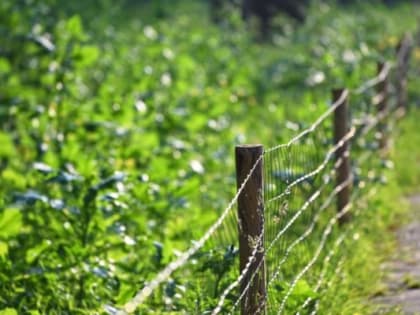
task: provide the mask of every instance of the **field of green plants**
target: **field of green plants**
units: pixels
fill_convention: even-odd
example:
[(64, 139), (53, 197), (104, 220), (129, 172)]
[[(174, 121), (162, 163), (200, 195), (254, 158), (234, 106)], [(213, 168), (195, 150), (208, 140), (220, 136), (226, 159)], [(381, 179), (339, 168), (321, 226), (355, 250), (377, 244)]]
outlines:
[[(0, 288), (0, 314), (101, 314), (105, 304), (120, 305), (125, 303), (159, 271), (203, 233), (217, 218), (235, 192), (236, 184), (233, 152), (235, 144), (260, 143), (270, 146), (285, 142), (326, 110), (330, 103), (330, 89), (340, 86), (354, 88), (364, 81), (376, 75), (376, 61), (393, 57), (397, 42), (406, 31), (415, 32), (417, 25), (413, 5), (401, 3), (391, 9), (375, 2), (363, 3), (343, 8), (328, 2), (315, 2), (304, 25), (298, 26), (286, 18), (279, 18), (271, 41), (263, 43), (255, 40), (255, 33), (242, 22), (239, 12), (234, 12), (220, 25), (211, 24), (206, 1), (155, 1), (139, 4), (101, 0), (63, 3), (55, 0), (2, 0), (0, 4)], [(365, 268), (367, 256), (375, 255), (375, 247), (366, 240), (354, 252), (367, 254), (350, 261), (349, 266), (365, 270), (350, 274), (343, 280), (341, 293), (334, 296), (335, 287), (324, 298), (334, 297), (335, 304), (325, 303), (332, 314), (355, 314), (365, 307), (359, 297), (373, 292), (369, 271), (376, 270), (375, 259)], [(180, 311), (198, 294), (175, 282), (160, 293), (165, 296), (163, 308), (167, 314), (188, 314)], [(374, 223), (384, 230), (392, 217), (389, 206), (384, 208), (384, 223)], [(204, 299), (196, 314), (203, 314), (212, 299)], [(385, 194), (390, 198), (399, 188), (392, 184)], [(413, 54), (413, 62), (420, 63), (420, 51), (417, 47)], [(411, 84), (410, 96), (420, 96)], [(378, 195), (374, 204), (387, 203)], [(150, 311), (141, 314), (161, 314)]]

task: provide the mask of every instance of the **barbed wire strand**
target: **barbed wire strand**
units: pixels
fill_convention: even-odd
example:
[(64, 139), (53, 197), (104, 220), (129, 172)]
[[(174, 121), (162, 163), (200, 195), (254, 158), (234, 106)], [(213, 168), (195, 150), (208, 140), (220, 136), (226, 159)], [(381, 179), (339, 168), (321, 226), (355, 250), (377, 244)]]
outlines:
[[(262, 242), (264, 235), (264, 224), (263, 226), (262, 232), (257, 238), (257, 244), (255, 244), (252, 252), (248, 259), (248, 261), (244, 268), (241, 272), (238, 278), (227, 287), (224, 291), (220, 297), (216, 307), (211, 314), (214, 315), (218, 314), (222, 309), (225, 300), (230, 292), (237, 286), (241, 283), (242, 279), (244, 279), (250, 269), (261, 249)], [(261, 265), (261, 263), (258, 263), (257, 270)], [(262, 256), (261, 261), (266, 257)], [(253, 279), (249, 281), (251, 283)]]
[(323, 170), (324, 170), (328, 163), (337, 151), (345, 145), (348, 141), (354, 137), (356, 129), (355, 130), (354, 125), (326, 154), (324, 159), (320, 165), (314, 170), (300, 177), (291, 183), (285, 190), (285, 191), (269, 200), (267, 202), (272, 202), (282, 198), (288, 193), (291, 188), (304, 181), (318, 174)]
[[(376, 187), (372, 187), (374, 188), (371, 188), (363, 199), (358, 201), (357, 204), (359, 204), (364, 200), (366, 200), (375, 195), (377, 190)], [(338, 275), (342, 268), (344, 261), (344, 257), (342, 257), (337, 265), (337, 267), (334, 273), (335, 276)], [(320, 300), (318, 298), (313, 309), (313, 310), (310, 315), (314, 315), (317, 314), (318, 309)], [(318, 291), (322, 284), (323, 280), (319, 279), (316, 286), (314, 290), (316, 292)], [(356, 211), (353, 212), (356, 217), (361, 212), (361, 208), (360, 207), (356, 207)], [(328, 281), (327, 288), (328, 289), (332, 284), (333, 279), (329, 280), (331, 281)], [(304, 303), (310, 303), (311, 298), (307, 298), (309, 299)], [(349, 233), (351, 229), (347, 229), (344, 233)], [(353, 223), (353, 227), (355, 227), (354, 225)]]
[[(328, 282), (326, 286), (327, 291), (331, 286), (334, 280), (334, 278), (338, 276), (341, 272), (343, 268), (345, 259), (345, 256), (341, 258), (338, 263), (333, 276)], [(317, 313), (318, 312), (320, 299), (317, 299), (315, 303), (314, 308), (310, 314), (311, 315), (316, 315)]]
[(306, 135), (311, 133), (315, 131), (322, 122), (328, 117), (333, 114), (336, 109), (343, 104), (345, 100), (349, 94), (349, 90), (343, 90), (338, 100), (333, 103), (328, 110), (323, 113), (310, 127), (304, 130), (299, 134), (290, 140), (289, 142), (275, 146), (266, 150), (266, 152), (270, 152), (278, 149), (282, 147), (290, 146), (298, 141)]
[[(334, 253), (338, 248), (339, 244), (335, 244), (326, 257), (323, 262), (324, 266), (316, 285), (314, 288), (314, 292), (318, 292), (318, 291), (322, 284), (324, 280), (326, 273), (327, 269), (325, 265), (326, 265), (334, 254)], [(358, 205), (353, 213), (354, 216), (357, 216), (361, 211), (359, 206), (362, 201), (363, 200), (358, 200), (357, 205)], [(309, 297), (302, 305), (299, 309), (303, 309), (314, 299), (310, 297)], [(369, 191), (363, 199), (369, 199), (376, 190), (374, 189), (370, 189)], [(350, 232), (351, 228), (348, 228), (341, 234), (345, 234)], [(373, 154), (371, 150), (369, 155), (373, 156)], [(351, 227), (354, 228), (354, 224), (352, 224)]]
[(287, 301), (296, 286), (298, 282), (310, 268), (314, 265), (316, 261), (319, 257), (327, 241), (330, 234), (332, 233), (334, 225), (338, 222), (339, 219), (349, 212), (352, 207), (352, 203), (349, 203), (339, 212), (330, 220), (323, 234), (319, 245), (314, 255), (307, 265), (302, 269), (294, 279), (285, 296), (282, 301), (279, 309), (276, 315), (280, 315), (283, 311)]
[(353, 180), (351, 177), (339, 185), (335, 187), (335, 188), (329, 195), (324, 203), (320, 207), (311, 224), (301, 237), (300, 237), (292, 243), (286, 251), (284, 257), (277, 266), (275, 272), (267, 284), (268, 289), (278, 277), (280, 275), (281, 269), (280, 267), (283, 265), (287, 258), (290, 253), (291, 249), (297, 245), (301, 242), (311, 233), (319, 219), (323, 211), (327, 209), (331, 204), (334, 200), (335, 196), (341, 192), (344, 189), (352, 184)]
[(375, 87), (376, 86), (386, 80), (390, 71), (392, 68), (391, 64), (388, 62), (386, 62), (385, 65), (379, 74), (375, 77), (367, 81), (353, 91), (354, 94), (359, 95), (364, 93), (371, 88)]
[[(339, 247), (343, 242), (348, 231), (345, 231), (347, 232), (341, 234), (334, 243), (334, 244), (327, 254), (322, 263), (323, 267), (317, 282), (314, 288), (313, 287), (313, 292), (318, 293), (318, 292), (324, 281), (328, 270), (328, 267), (333, 257), (338, 251)], [(310, 297), (309, 296), (299, 308), (296, 314), (299, 315), (299, 310), (301, 310), (305, 309), (314, 298)]]
[(244, 180), (234, 197), (216, 221), (199, 240), (195, 242), (193, 246), (188, 250), (182, 253), (176, 260), (172, 262), (157, 275), (152, 281), (136, 294), (134, 298), (124, 305), (124, 309), (121, 314), (134, 312), (152, 293), (159, 285), (167, 280), (171, 275), (175, 271), (182, 266), (196, 253), (203, 247), (205, 243), (214, 233), (223, 222), (226, 217), (235, 205), (239, 197), (255, 170), (257, 166), (262, 159), (263, 155), (260, 155)]

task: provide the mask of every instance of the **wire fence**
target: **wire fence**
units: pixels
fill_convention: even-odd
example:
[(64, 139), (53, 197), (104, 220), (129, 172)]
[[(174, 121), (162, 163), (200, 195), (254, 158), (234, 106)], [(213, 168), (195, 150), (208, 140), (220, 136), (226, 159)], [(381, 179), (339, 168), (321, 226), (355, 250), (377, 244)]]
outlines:
[(332, 105), (312, 125), (287, 142), (264, 150), (262, 146), (237, 146), (236, 152), (238, 190), (215, 222), (188, 250), (182, 253), (149, 281), (135, 296), (122, 307), (104, 306), (108, 314), (159, 313), (171, 312), (164, 298), (170, 290), (173, 297), (177, 290), (188, 290), (188, 297), (176, 307), (184, 314), (318, 314), (321, 292), (328, 289), (339, 277), (346, 255), (341, 249), (343, 243), (354, 239), (356, 227), (352, 219), (360, 214), (362, 200), (374, 194), (376, 182), (381, 182), (380, 168), (387, 156), (389, 149), (389, 133), (396, 119), (405, 113), (407, 104), (406, 87), (412, 39), (408, 34), (399, 43), (395, 60), (391, 63), (378, 63), (377, 76), (361, 84), (359, 88), (352, 90), (343, 89), (334, 91)]

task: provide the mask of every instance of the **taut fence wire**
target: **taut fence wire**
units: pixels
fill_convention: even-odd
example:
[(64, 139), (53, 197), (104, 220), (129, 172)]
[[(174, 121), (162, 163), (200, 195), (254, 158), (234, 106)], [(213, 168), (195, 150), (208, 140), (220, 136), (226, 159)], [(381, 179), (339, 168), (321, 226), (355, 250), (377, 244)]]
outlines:
[[(407, 33), (398, 44), (395, 61), (377, 64), (377, 75), (353, 90), (343, 89), (334, 91), (332, 103), (326, 111), (316, 119), (314, 123), (287, 142), (263, 150), (261, 145), (237, 147), (238, 190), (210, 228), (185, 251), (152, 278), (124, 305), (120, 307), (105, 304), (104, 309), (108, 314), (156, 313), (163, 314), (178, 311), (184, 314), (317, 314), (321, 304), (320, 294), (338, 280), (347, 255), (341, 250), (345, 244), (357, 241), (357, 219), (362, 215), (363, 201), (370, 197), (376, 189), (374, 184), (383, 181), (380, 170), (388, 156), (390, 127), (407, 111), (407, 78), (413, 41)], [(184, 304), (168, 307), (163, 298), (168, 287), (175, 283), (192, 293)]]

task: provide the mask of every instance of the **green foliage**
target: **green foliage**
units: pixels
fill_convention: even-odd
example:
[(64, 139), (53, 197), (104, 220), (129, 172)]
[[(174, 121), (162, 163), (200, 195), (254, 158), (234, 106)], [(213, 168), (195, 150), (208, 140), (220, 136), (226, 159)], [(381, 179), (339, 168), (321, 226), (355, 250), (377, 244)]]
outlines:
[(18, 314), (16, 310), (11, 308), (5, 308), (7, 309), (0, 310), (0, 314), (3, 315), (16, 315)]
[(1, 231), (0, 233), (0, 237), (5, 238), (9, 237), (13, 237), (20, 233), (22, 225), (22, 216), (19, 209), (4, 209), (1, 214), (0, 219), (0, 227)]
[[(0, 78), (2, 82), (0, 89), (0, 314), (100, 314), (105, 303), (122, 305), (181, 251), (186, 249), (218, 216), (232, 195), (235, 185), (232, 147), (240, 142), (262, 142), (269, 146), (286, 140), (327, 108), (330, 87), (341, 85), (353, 87), (376, 73), (372, 61), (392, 54), (397, 36), (407, 29), (413, 29), (415, 21), (407, 5), (390, 11), (380, 6), (361, 5), (362, 10), (344, 12), (332, 5), (322, 4), (302, 28), (293, 30), (291, 25), (285, 24), (283, 31), (273, 36), (273, 44), (257, 44), (236, 15), (220, 27), (211, 24), (205, 16), (207, 8), (200, 2), (181, 1), (171, 4), (150, 4), (162, 19), (150, 18), (148, 4), (115, 4), (111, 1), (77, 1), (66, 4), (56, 1), (0, 0)], [(220, 249), (204, 250), (195, 257), (192, 269), (186, 274), (175, 275), (151, 300), (145, 308), (161, 307), (167, 313), (176, 313), (187, 307), (200, 314), (215, 306), (214, 297), (227, 287), (235, 275), (237, 262), (235, 246)], [(308, 297), (317, 298), (308, 282), (303, 280), (293, 289), (291, 303), (300, 303)], [(193, 291), (198, 286), (204, 288), (203, 292)]]

